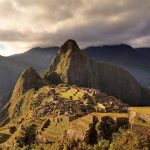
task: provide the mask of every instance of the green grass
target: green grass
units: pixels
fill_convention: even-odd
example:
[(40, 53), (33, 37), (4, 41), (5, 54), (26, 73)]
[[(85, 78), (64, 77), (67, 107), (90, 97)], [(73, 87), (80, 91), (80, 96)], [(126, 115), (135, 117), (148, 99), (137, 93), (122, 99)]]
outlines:
[(149, 127), (150, 129), (150, 123), (140, 122), (136, 121), (132, 124), (137, 125), (147, 127)]
[(87, 116), (77, 119), (71, 122), (71, 127), (78, 130), (79, 131), (80, 129), (81, 133), (83, 131), (85, 131), (89, 129), (89, 124), (93, 123), (92, 122), (92, 116), (88, 115)]
[(69, 127), (70, 126), (66, 123), (67, 124), (63, 123), (59, 123), (61, 124), (54, 125), (54, 124), (49, 126), (47, 129), (46, 127), (44, 131), (42, 131), (42, 136), (45, 137), (51, 141), (55, 142), (61, 140), (62, 136), (63, 138), (64, 133)]
[[(84, 92), (81, 91), (81, 89), (78, 93), (77, 90), (78, 89), (72, 88), (66, 92), (60, 92), (59, 95), (60, 97), (70, 100), (70, 98), (71, 96), (73, 100), (78, 100), (82, 98), (83, 98)], [(74, 95), (75, 94), (77, 95)]]
[(150, 114), (150, 107), (130, 107), (130, 109), (129, 110), (141, 113), (146, 114)]
[(91, 113), (91, 115), (93, 115), (99, 118), (106, 116), (110, 116), (116, 118), (123, 117), (127, 118), (128, 116), (128, 114), (126, 113)]
[[(150, 107), (132, 107), (128, 110), (134, 111), (139, 113), (144, 114), (150, 115)], [(150, 127), (150, 123), (146, 122), (144, 122), (141, 120), (139, 119), (141, 118), (135, 118), (134, 122), (132, 123), (135, 125), (137, 125), (146, 127)]]
[(83, 117), (77, 119), (71, 122), (72, 127), (77, 128), (82, 131), (82, 130), (84, 131), (88, 129), (89, 129), (89, 124), (93, 123), (92, 122), (93, 115), (94, 116), (96, 116), (99, 120), (103, 117), (106, 116), (110, 116), (116, 118), (123, 117), (127, 118), (128, 117), (127, 113), (92, 113), (90, 114), (89, 114)]

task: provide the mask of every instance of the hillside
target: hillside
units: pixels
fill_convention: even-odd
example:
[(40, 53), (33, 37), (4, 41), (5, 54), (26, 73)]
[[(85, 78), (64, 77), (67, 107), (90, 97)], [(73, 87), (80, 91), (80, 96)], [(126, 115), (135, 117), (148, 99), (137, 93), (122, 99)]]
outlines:
[[(19, 148), (30, 149), (42, 149), (46, 150), (47, 148), (52, 149), (64, 148), (65, 147), (71, 148), (80, 146), (80, 144), (84, 144), (82, 150), (86, 149), (85, 146), (90, 148), (92, 150), (93, 148), (93, 144), (98, 147), (100, 141), (107, 142), (106, 147), (109, 147), (109, 144), (111, 144), (115, 147), (121, 146), (121, 143), (131, 138), (131, 143), (125, 144), (125, 146), (131, 148), (133, 143), (137, 145), (145, 148), (149, 146), (149, 141), (148, 141), (150, 134), (150, 129), (142, 126), (139, 128), (143, 128), (142, 132), (135, 133), (134, 131), (131, 135), (130, 131), (127, 111), (128, 107), (127, 105), (122, 103), (120, 100), (115, 98), (116, 97), (109, 96), (99, 90), (74, 86), (69, 86), (62, 84), (50, 87), (50, 85), (46, 86), (32, 88), (29, 86), (27, 87), (31, 90), (26, 91), (23, 95), (21, 93), (20, 97), (16, 98), (16, 102), (12, 97), (11, 102), (8, 113), (5, 124), (1, 124), (0, 131), (0, 148), (10, 149), (14, 148), (19, 149)], [(29, 71), (25, 70), (19, 79), (14, 90), (18, 89), (18, 84), (24, 75)], [(137, 142), (138, 140), (142, 140), (143, 144)], [(112, 140), (113, 135), (117, 137)], [(120, 126), (123, 129), (120, 132)], [(23, 82), (27, 84), (27, 81)], [(137, 130), (136, 126), (134, 129)], [(119, 140), (117, 139), (121, 136)]]
[[(11, 93), (20, 74), (25, 68), (30, 66), (36, 69), (39, 73), (45, 70), (48, 66), (49, 62), (54, 56), (56, 52), (57, 47), (51, 47), (49, 48), (35, 48), (28, 51), (22, 54), (15, 55), (7, 57), (4, 57), (0, 58), (0, 94), (1, 100), (3, 95), (9, 95), (9, 93)], [(7, 102), (9, 99), (4, 100)]]
[[(64, 136), (64, 132), (70, 128), (69, 122), (86, 115), (92, 112), (106, 112), (104, 113), (112, 112), (110, 113), (126, 112), (129, 105), (123, 104), (120, 100), (106, 94), (98, 90), (94, 89), (85, 88), (74, 86), (68, 86), (61, 84), (55, 87), (41, 85), (42, 78), (39, 77), (33, 69), (29, 68), (22, 73), (15, 86), (11, 100), (7, 110), (5, 112), (3, 120), (1, 120), (0, 137), (0, 147), (21, 147), (36, 143), (43, 144), (54, 142), (58, 142)], [(34, 77), (31, 80), (30, 77)]]
[(150, 85), (150, 48), (134, 48), (128, 45), (122, 44), (120, 45), (101, 46), (93, 47), (89, 47), (85, 49), (84, 49), (87, 55), (95, 60), (96, 60), (99, 62), (103, 62), (115, 65), (124, 68), (130, 72), (138, 81), (139, 83), (145, 87), (149, 87)]
[[(40, 116), (40, 113), (45, 113), (49, 108), (48, 115), (53, 114), (53, 110), (55, 107), (55, 109), (63, 114), (68, 111), (69, 113), (74, 114), (74, 113), (81, 114), (87, 113), (95, 111), (102, 111), (107, 112), (112, 111), (116, 112), (125, 111), (125, 107), (128, 105), (125, 105), (119, 100), (112, 96), (107, 96), (106, 94), (94, 89), (82, 88), (74, 86), (69, 86), (66, 84), (59, 84), (55, 88), (51, 88), (49, 83), (46, 79), (42, 78), (37, 74), (35, 70), (31, 68), (28, 68), (23, 71), (18, 80), (13, 91), (11, 98), (9, 102), (9, 105), (7, 114), (9, 119), (17, 117), (23, 114), (29, 116), (25, 113), (30, 113), (31, 115)], [(66, 104), (65, 101), (69, 101)], [(77, 104), (81, 104), (82, 105), (77, 105)], [(33, 107), (33, 110), (30, 108)], [(70, 106), (70, 108), (67, 107)], [(60, 86), (62, 85), (63, 87)]]

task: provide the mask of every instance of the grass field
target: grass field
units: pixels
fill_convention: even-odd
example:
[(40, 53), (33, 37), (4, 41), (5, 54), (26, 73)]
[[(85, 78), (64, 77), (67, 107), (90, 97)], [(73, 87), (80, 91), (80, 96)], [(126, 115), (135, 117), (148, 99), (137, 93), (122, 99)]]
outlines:
[(72, 98), (72, 100), (77, 100), (82, 99), (82, 98), (84, 94), (84, 92), (80, 90), (81, 91), (77, 91), (77, 89), (73, 88), (72, 88), (66, 92), (60, 92), (59, 95), (60, 97), (70, 100), (71, 96)]
[[(129, 110), (142, 114), (145, 114), (150, 116), (150, 107), (131, 107)], [(133, 124), (141, 126), (150, 127), (150, 122), (144, 122), (139, 118), (135, 118), (134, 123)]]
[(92, 121), (93, 116), (95, 116), (99, 119), (97, 120), (101, 120), (102, 117), (106, 116), (110, 116), (114, 118), (118, 118), (122, 117), (126, 118), (128, 117), (127, 113), (93, 113), (89, 114), (83, 117), (77, 119), (71, 122), (72, 127), (77, 128), (82, 131), (82, 130), (86, 130), (89, 129), (89, 125), (93, 122)]
[(46, 138), (50, 140), (52, 142), (54, 142), (62, 140), (63, 136), (65, 132), (69, 127), (70, 126), (66, 123), (67, 124), (63, 123), (60, 123), (62, 124), (54, 125), (54, 124), (49, 126), (48, 128), (45, 128), (45, 130), (41, 132), (41, 135)]
[(150, 114), (150, 107), (130, 107), (130, 109), (129, 110), (141, 113), (146, 114)]
[(116, 118), (123, 117), (127, 118), (128, 116), (128, 114), (126, 113), (92, 113), (90, 114), (99, 118), (106, 116), (108, 116)]

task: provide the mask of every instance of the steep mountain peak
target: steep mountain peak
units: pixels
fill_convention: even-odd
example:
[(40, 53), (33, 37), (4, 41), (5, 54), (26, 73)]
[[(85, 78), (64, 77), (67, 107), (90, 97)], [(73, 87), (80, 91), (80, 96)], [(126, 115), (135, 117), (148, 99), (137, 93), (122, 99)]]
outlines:
[(59, 73), (57, 74), (61, 74), (63, 71), (65, 75), (68, 71), (69, 73), (70, 67), (72, 71), (72, 68), (73, 70), (72, 66), (80, 66), (84, 63), (83, 62), (87, 60), (85, 55), (84, 54), (80, 49), (76, 42), (77, 41), (75, 41), (71, 39), (70, 39), (66, 41), (58, 50), (57, 54), (53, 60), (49, 68), (49, 72), (54, 72), (52, 71)]
[(74, 52), (75, 51), (77, 51), (75, 52), (80, 51), (79, 47), (76, 42), (75, 40), (71, 39), (67, 40), (62, 46), (61, 45), (60, 52), (65, 53), (69, 51)]
[[(56, 72), (60, 77), (60, 79), (64, 82), (69, 83), (71, 84), (72, 82), (69, 81), (73, 81), (73, 83), (76, 83), (75, 81), (79, 81), (80, 79), (80, 76), (82, 76), (81, 78), (85, 78), (79, 73), (82, 72), (81, 68), (84, 69), (85, 69), (88, 67), (84, 65), (86, 65), (88, 60), (86, 56), (87, 55), (84, 55), (83, 51), (81, 51), (79, 47), (75, 41), (70, 39), (71, 40), (68, 40), (62, 45), (58, 51), (57, 55), (56, 56), (53, 60), (50, 66), (47, 74), (48, 74), (52, 72)], [(72, 76), (70, 80), (67, 75)], [(76, 77), (74, 74), (76, 71)], [(84, 79), (81, 79), (81, 83), (83, 80)], [(83, 85), (82, 83), (81, 85)]]
[(10, 102), (11, 102), (10, 109), (11, 111), (14, 108), (18, 101), (21, 96), (29, 90), (33, 88), (36, 89), (42, 86), (43, 84), (44, 86), (44, 82), (43, 81), (33, 68), (29, 67), (30, 68), (26, 68), (22, 73), (17, 82), (13, 91), (13, 92)]
[(22, 72), (20, 77), (17, 82), (13, 92), (12, 97), (13, 97), (19, 94), (19, 97), (27, 91), (31, 89), (32, 88), (37, 88), (42, 85), (43, 81), (42, 80), (35, 70), (33, 68), (29, 67), (27, 68)]
[(29, 79), (30, 77), (35, 78), (40, 78), (38, 74), (36, 72), (32, 67), (27, 67), (21, 74), (20, 78)]

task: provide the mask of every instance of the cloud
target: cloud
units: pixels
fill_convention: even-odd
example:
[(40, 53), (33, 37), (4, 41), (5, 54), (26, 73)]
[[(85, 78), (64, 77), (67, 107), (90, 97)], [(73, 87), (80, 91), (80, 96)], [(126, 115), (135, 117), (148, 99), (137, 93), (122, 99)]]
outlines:
[(77, 0), (79, 1), (71, 0), (0, 0), (0, 43), (4, 45), (6, 50), (10, 50), (16, 53), (24, 52), (26, 50), (35, 46), (46, 46), (59, 45), (69, 38), (73, 38), (79, 42), (80, 46), (83, 47), (90, 45), (122, 43), (126, 43), (131, 44), (134, 46), (150, 46), (150, 29), (150, 19), (149, 21), (150, 16), (149, 12), (150, 6), (149, 0), (121, 0), (117, 1), (111, 0)]

